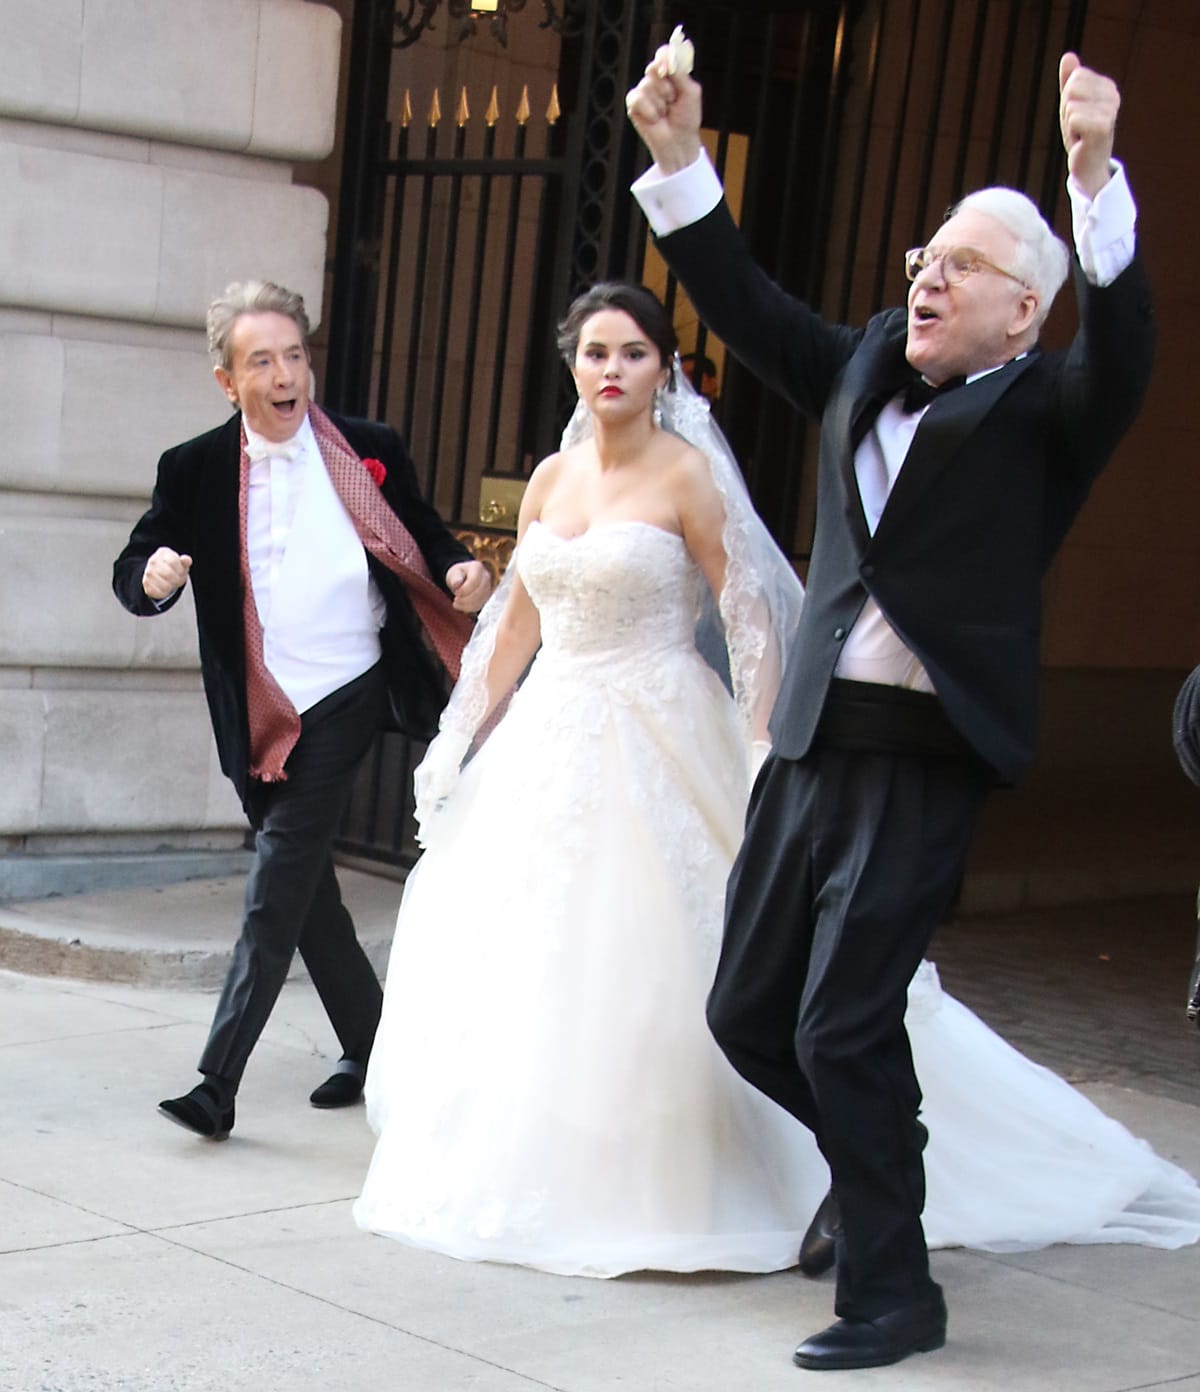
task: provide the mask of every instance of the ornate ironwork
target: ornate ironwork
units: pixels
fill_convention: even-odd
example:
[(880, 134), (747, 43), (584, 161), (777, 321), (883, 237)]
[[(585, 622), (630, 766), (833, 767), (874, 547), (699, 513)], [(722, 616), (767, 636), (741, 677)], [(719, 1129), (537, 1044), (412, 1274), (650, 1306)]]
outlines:
[(623, 98), (629, 85), (630, 19), (626, 0), (601, 0), (596, 9), (591, 39), (590, 66), (578, 127), (582, 142), (579, 153), (580, 187), (574, 218), (574, 239), (571, 264), (571, 292), (577, 291), (605, 274), (617, 208), (626, 189), (621, 185), (622, 171), (618, 154), (628, 126)]
[(490, 528), (483, 526), (477, 528), (467, 527), (452, 528), (453, 533), (489, 571), (493, 587), (498, 586), (511, 560), (516, 544), (516, 537), (513, 531)]
[(539, 23), (539, 28), (549, 28), (554, 32), (563, 36), (576, 36), (580, 31), (586, 8), (586, 0), (562, 0), (563, 11), (561, 15), (557, 12), (555, 0), (543, 0), (544, 17)]
[(396, 13), (394, 17), (395, 33), (392, 46), (400, 48), (407, 47), (418, 40), (424, 32), (433, 28), (432, 22), (441, 0), (406, 0), (406, 8), (404, 13)]
[[(503, 47), (507, 47), (509, 17), (525, 9), (528, 0), (494, 0), (493, 4), (480, 4), (478, 0), (445, 0), (447, 14), (457, 27), (452, 37), (459, 43), (478, 34), (480, 20), (486, 19), (488, 32)], [(433, 32), (435, 28), (433, 21), (443, 0), (401, 0), (405, 11), (394, 16), (395, 33), (392, 46), (399, 48), (411, 47), (425, 32)], [(542, 0), (544, 15), (538, 25), (563, 36), (577, 32), (584, 0)]]

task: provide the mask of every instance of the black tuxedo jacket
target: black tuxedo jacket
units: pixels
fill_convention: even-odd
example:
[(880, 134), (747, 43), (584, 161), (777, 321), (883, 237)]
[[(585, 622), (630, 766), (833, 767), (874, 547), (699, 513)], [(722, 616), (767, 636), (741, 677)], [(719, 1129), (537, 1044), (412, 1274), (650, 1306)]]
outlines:
[[(194, 558), (189, 577), (194, 596), (203, 679), (221, 764), (250, 814), (258, 780), (250, 780), (242, 582), (240, 567), (239, 498), (241, 413), (220, 427), (166, 451), (160, 459), (152, 501), (114, 565), (113, 588), (120, 602), (135, 615), (153, 615), (162, 611), (143, 592), (141, 582), (146, 560), (161, 545)], [(432, 738), (448, 689), (446, 675), (422, 638), (417, 618), (399, 578), (368, 554), (369, 568), (387, 603), (387, 619), (381, 638), (393, 726), (418, 739)], [(472, 557), (454, 538), (420, 493), (414, 468), (401, 437), (388, 426), (330, 415), (359, 457), (380, 459), (387, 469), (382, 495), (416, 540), (435, 581), (442, 585), (449, 566)]]
[(760, 270), (722, 203), (704, 219), (661, 239), (658, 245), (705, 321), (764, 382), (821, 423), (816, 528), (804, 611), (770, 725), (775, 752), (787, 758), (803, 758), (811, 743), (841, 647), (869, 594), (923, 665), (950, 719), (984, 760), (1005, 779), (1013, 778), (1033, 757), (1040, 648), (1041, 577), (1106, 461), (1137, 413), (1148, 380), (1155, 340), (1150, 290), (1138, 258), (1107, 288), (1092, 287), (1075, 267), (1081, 324), (1069, 350), (1046, 355), (1037, 351), (933, 402), (921, 422), (873, 537), (867, 531), (854, 469), (854, 452), (863, 427), (912, 374), (905, 361), (906, 312), (899, 308), (876, 315), (863, 330), (828, 324)]

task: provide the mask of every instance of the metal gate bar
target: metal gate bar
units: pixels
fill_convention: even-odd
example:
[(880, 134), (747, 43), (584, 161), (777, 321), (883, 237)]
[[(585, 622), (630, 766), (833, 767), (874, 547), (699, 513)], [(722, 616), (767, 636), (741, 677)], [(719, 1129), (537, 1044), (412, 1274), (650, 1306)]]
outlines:
[[(523, 175), (520, 171), (524, 160), (527, 128), (527, 117), (523, 121), (517, 113), (519, 122), (516, 134), (515, 169), (513, 174), (505, 233), (501, 283), (501, 297), (498, 309), (498, 334), (502, 341), (507, 335), (512, 306), (513, 278), (515, 266), (519, 215)], [(503, 376), (498, 371), (493, 375), (484, 458), (495, 461), (500, 417)]]

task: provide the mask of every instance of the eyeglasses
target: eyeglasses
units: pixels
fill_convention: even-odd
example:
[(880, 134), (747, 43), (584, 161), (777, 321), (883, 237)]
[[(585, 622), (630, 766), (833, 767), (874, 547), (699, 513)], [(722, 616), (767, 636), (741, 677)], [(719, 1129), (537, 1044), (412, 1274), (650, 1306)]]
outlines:
[(988, 270), (1011, 279), (1022, 285), (1027, 285), (1020, 277), (990, 261), (972, 248), (966, 247), (953, 247), (938, 251), (926, 247), (909, 249), (904, 255), (904, 268), (907, 279), (913, 282), (922, 271), (940, 262), (942, 276), (947, 286), (955, 286), (962, 283), (968, 275), (983, 270)]

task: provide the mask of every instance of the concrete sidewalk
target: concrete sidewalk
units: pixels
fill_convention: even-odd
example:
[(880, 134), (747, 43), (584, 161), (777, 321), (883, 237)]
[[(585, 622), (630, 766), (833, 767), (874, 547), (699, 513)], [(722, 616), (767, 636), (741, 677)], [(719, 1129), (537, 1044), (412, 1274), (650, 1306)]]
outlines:
[[(203, 1143), (155, 1115), (155, 1101), (189, 1084), (215, 998), (188, 980), (168, 986), (0, 973), (0, 1113), (6, 1118), (0, 1162), (0, 1390), (17, 1392), (152, 1392), (263, 1389), (267, 1392), (517, 1392), (522, 1389), (724, 1392), (776, 1392), (812, 1379), (789, 1362), (793, 1344), (831, 1319), (832, 1285), (797, 1276), (637, 1276), (601, 1283), (441, 1258), (358, 1232), (349, 1213), (373, 1148), (362, 1109), (317, 1113), (306, 1100), (337, 1051), (309, 983), (296, 978), (286, 987), (239, 1095), (237, 1128), (225, 1144)], [(933, 1255), (952, 1308), (948, 1347), (884, 1370), (822, 1375), (833, 1387), (1015, 1392), (1120, 1392), (1157, 1387), (1200, 1392), (1200, 1247), (1171, 1252), (1129, 1247), (1062, 1248), (1006, 1257), (950, 1251)], [(111, 932), (110, 947), (133, 958), (158, 934), (162, 951), (219, 955), (236, 924), (236, 881), (136, 893), (125, 901), (52, 901), (23, 909), (73, 926), (77, 953)], [(1200, 1106), (1155, 1091), (1092, 1080), (1084, 1090), (1164, 1154), (1200, 1174)], [(396, 885), (351, 873), (344, 877), (357, 917), (381, 954), (398, 896)], [(185, 942), (170, 935), (187, 902), (196, 915)]]

